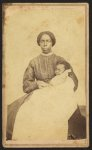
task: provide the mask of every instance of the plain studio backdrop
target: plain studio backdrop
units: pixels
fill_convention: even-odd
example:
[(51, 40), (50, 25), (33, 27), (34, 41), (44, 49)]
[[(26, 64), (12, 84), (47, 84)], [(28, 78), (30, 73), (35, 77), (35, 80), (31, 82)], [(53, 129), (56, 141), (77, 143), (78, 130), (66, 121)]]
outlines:
[(7, 4), (4, 9), (5, 13), (4, 27), (3, 40), (3, 62), (4, 76), (5, 89), (4, 93), (6, 104), (10, 104), (11, 103), (20, 97), (24, 95), (22, 87), (23, 87), (23, 78), (24, 72), (28, 65), (31, 59), (35, 57), (40, 54), (41, 51), (39, 46), (37, 44), (37, 37), (40, 32), (45, 31), (49, 31), (53, 32), (56, 38), (56, 43), (54, 47), (52, 47), (53, 52), (65, 58), (71, 65), (72, 66), (75, 73), (78, 78), (79, 84), (78, 89), (76, 93), (78, 101), (81, 105), (86, 103), (86, 94), (85, 92), (86, 88), (85, 84), (87, 71), (86, 68), (87, 60), (86, 62), (87, 53), (87, 49), (86, 44), (87, 40), (86, 29), (86, 15), (85, 6), (81, 5), (72, 6), (72, 5), (63, 5), (56, 4), (58, 5), (50, 4), (52, 5), (38, 4), (13, 4), (9, 6)]

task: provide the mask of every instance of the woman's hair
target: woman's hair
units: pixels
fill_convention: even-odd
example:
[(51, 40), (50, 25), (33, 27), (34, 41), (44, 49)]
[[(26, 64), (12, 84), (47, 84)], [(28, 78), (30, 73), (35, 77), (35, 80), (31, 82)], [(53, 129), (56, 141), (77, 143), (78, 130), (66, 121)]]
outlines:
[(52, 41), (52, 46), (54, 46), (56, 42), (56, 41), (55, 37), (53, 33), (49, 31), (46, 31), (42, 32), (38, 35), (37, 40), (38, 45), (40, 46), (40, 41), (41, 37), (45, 34), (49, 35)]
[(62, 62), (64, 63), (58, 62), (56, 65), (56, 66), (60, 64), (63, 65), (64, 65), (65, 69), (66, 70), (71, 68), (70, 64), (67, 62)]

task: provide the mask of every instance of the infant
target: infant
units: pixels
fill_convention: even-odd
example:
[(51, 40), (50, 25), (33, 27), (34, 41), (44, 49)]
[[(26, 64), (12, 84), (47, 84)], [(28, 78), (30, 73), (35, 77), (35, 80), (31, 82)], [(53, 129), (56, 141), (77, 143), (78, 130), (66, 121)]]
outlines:
[(71, 77), (68, 76), (68, 73), (71, 72), (71, 69), (66, 69), (65, 64), (57, 64), (55, 71), (55, 74), (56, 76), (50, 80), (49, 84), (52, 85), (56, 85), (65, 83), (66, 79)]

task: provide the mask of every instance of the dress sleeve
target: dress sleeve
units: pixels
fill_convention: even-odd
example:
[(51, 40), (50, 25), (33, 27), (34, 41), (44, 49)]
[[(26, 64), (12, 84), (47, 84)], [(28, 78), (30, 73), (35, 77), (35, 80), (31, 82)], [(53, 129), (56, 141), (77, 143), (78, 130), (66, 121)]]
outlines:
[(23, 79), (23, 90), (25, 93), (29, 93), (38, 88), (37, 83), (35, 80), (34, 66), (33, 65), (32, 61), (31, 61), (28, 66), (26, 70), (25, 71)]
[(71, 77), (74, 83), (74, 91), (76, 91), (78, 87), (78, 81), (77, 77), (74, 72), (72, 66), (63, 58), (59, 56), (56, 58), (58, 58), (57, 61), (57, 63), (63, 63), (69, 68), (67, 69), (71, 69), (71, 71), (68, 75), (70, 76), (68, 77)]
[(73, 90), (76, 91), (78, 87), (78, 81), (77, 77), (73, 71), (69, 73), (69, 77), (71, 77), (74, 83), (74, 87)]

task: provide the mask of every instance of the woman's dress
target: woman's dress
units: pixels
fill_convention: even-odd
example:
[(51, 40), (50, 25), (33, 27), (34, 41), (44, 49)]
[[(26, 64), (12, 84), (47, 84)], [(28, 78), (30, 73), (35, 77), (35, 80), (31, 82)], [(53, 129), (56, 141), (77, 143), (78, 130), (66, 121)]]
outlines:
[(59, 84), (55, 86), (50, 86), (42, 89), (38, 89), (34, 91), (34, 93), (27, 98), (27, 100), (21, 107), (17, 115), (15, 122), (13, 134), (13, 139), (16, 140), (23, 140), (40, 141), (44, 141), (63, 140), (67, 140), (68, 128), (68, 120), (77, 107), (77, 104), (74, 98), (74, 94), (73, 90), (74, 84), (71, 78), (67, 77), (66, 82), (65, 80), (64, 84)]
[[(25, 93), (29, 93), (33, 90), (33, 94), (29, 96), (26, 100), (26, 101), (20, 108), (16, 118), (14, 128), (13, 135), (12, 139), (23, 140), (44, 140), (57, 140), (66, 139), (67, 137), (67, 131), (68, 125), (67, 120), (70, 115), (71, 114), (69, 112), (73, 113), (72, 112), (75, 106), (74, 100), (71, 95), (71, 84), (66, 85), (64, 89), (61, 88), (63, 87), (58, 86), (54, 87), (54, 86), (46, 88), (40, 89), (39, 90), (37, 85), (36, 80), (41, 80), (47, 82), (52, 79), (55, 75), (55, 70), (57, 63), (63, 63), (70, 66), (71, 69), (71, 67), (68, 62), (66, 62), (63, 58), (52, 53), (51, 53), (47, 55), (41, 54), (32, 60), (30, 62), (24, 74), (23, 83), (23, 89)], [(77, 88), (77, 81), (78, 81), (73, 71), (72, 70), (71, 79), (72, 82), (73, 80)], [(70, 107), (72, 111), (67, 111)], [(73, 104), (74, 106), (70, 105)]]

